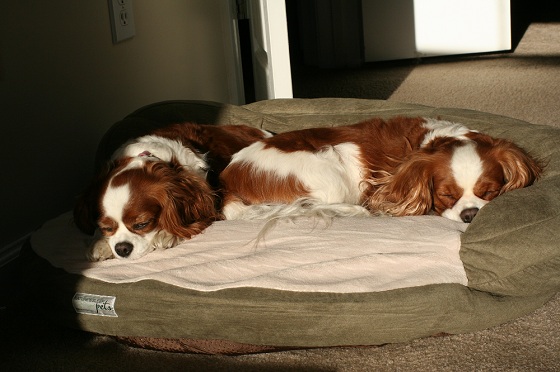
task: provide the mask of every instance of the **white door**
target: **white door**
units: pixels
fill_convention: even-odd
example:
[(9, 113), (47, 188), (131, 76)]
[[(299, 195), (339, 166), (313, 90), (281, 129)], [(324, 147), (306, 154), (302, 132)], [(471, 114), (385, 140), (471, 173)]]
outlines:
[(255, 87), (255, 97), (257, 101), (262, 100), (280, 98), (293, 98), (290, 61), (285, 0), (249, 0), (249, 14), (251, 26), (251, 41), (253, 56), (253, 64)]
[(511, 49), (510, 0), (362, 0), (362, 7), (364, 38), (364, 56), (366, 62), (448, 55), (501, 51)]

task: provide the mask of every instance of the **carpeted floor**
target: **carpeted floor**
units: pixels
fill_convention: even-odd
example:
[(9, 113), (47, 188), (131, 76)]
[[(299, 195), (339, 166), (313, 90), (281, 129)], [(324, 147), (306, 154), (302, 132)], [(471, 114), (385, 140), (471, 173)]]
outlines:
[(560, 127), (560, 89), (560, 23), (532, 23), (513, 53), (507, 53), (446, 57), (396, 63), (371, 63), (359, 68), (343, 69), (320, 69), (301, 66), (295, 66), (294, 73), (297, 77), (294, 81), (294, 96), (303, 98), (326, 97), (344, 97), (382, 99), (440, 107), (450, 107), (472, 109), (512, 117), (534, 123)]
[[(427, 371), (436, 370), (459, 371), (560, 371), (560, 293), (542, 308), (515, 321), (476, 333), (421, 339), (403, 344), (391, 344), (378, 347), (363, 347), (299, 350), (240, 356), (213, 356), (189, 354), (176, 354), (132, 348), (120, 344), (109, 337), (88, 334), (43, 323), (40, 316), (41, 307), (49, 304), (37, 304), (36, 308), (21, 309), (9, 306), (0, 308), (1, 350), (0, 371), (34, 371), (148, 370), (221, 371), (235, 370), (254, 371)], [(385, 99), (430, 105), (473, 109), (519, 118), (533, 123), (560, 126), (560, 23), (530, 24), (515, 52), (504, 54), (445, 58), (407, 63), (367, 65), (361, 69), (295, 72), (294, 90), (296, 97), (335, 96)], [(4, 284), (9, 273), (0, 277)]]
[[(460, 61), (449, 61), (432, 64), (422, 64), (413, 69), (403, 82), (388, 99), (403, 102), (413, 102), (432, 106), (466, 108), (508, 116), (534, 123), (560, 127), (560, 24), (543, 23), (531, 25), (513, 54), (488, 55)], [(470, 68), (463, 68), (467, 63)]]

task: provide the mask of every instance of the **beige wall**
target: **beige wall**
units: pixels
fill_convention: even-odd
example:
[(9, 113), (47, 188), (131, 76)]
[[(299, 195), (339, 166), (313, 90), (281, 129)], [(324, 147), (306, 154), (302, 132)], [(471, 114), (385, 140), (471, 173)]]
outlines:
[(133, 39), (112, 45), (107, 0), (70, 1), (66, 0), (18, 0), (1, 2), (0, 7), (0, 119), (3, 130), (0, 138), (2, 158), (0, 216), (0, 248), (37, 227), (46, 220), (71, 209), (75, 195), (83, 188), (91, 174), (95, 148), (100, 138), (110, 125), (132, 111), (144, 105), (163, 100), (182, 99), (197, 99), (224, 102), (235, 102), (228, 92), (221, 12), (224, 0), (133, 0), (137, 36)]

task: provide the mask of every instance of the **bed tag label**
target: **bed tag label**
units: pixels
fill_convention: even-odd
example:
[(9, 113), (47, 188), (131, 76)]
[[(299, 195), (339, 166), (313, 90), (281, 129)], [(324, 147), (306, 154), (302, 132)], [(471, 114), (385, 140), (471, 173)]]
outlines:
[(118, 317), (118, 316), (115, 310), (115, 305), (116, 297), (112, 296), (106, 296), (93, 294), (81, 293), (75, 293), (72, 302), (74, 308), (77, 313), (82, 314), (113, 317)]

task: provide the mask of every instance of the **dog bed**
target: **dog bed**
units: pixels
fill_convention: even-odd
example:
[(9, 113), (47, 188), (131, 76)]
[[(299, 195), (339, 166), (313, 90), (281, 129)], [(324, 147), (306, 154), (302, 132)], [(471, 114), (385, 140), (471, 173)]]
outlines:
[(83, 255), (89, 238), (74, 227), (70, 212), (49, 221), (32, 236), (22, 255), (27, 296), (48, 317), (64, 325), (91, 332), (113, 336), (132, 345), (163, 350), (229, 354), (278, 350), (289, 348), (372, 345), (406, 341), (432, 335), (471, 332), (507, 322), (539, 308), (560, 289), (560, 130), (482, 112), (360, 99), (293, 99), (264, 101), (242, 106), (195, 101), (164, 102), (144, 107), (112, 126), (100, 143), (95, 164), (101, 165), (120, 144), (155, 127), (181, 121), (223, 124), (248, 124), (274, 132), (310, 127), (349, 124), (373, 117), (387, 118), (398, 115), (434, 117), (459, 122), (471, 128), (512, 140), (546, 163), (545, 174), (534, 186), (506, 193), (485, 206), (470, 225), (434, 216), (353, 218), (316, 221), (305, 219), (278, 222), (263, 239), (256, 239), (263, 223), (252, 221), (219, 221), (191, 240), (169, 250), (154, 252), (138, 260), (110, 260), (98, 263), (87, 262)]

